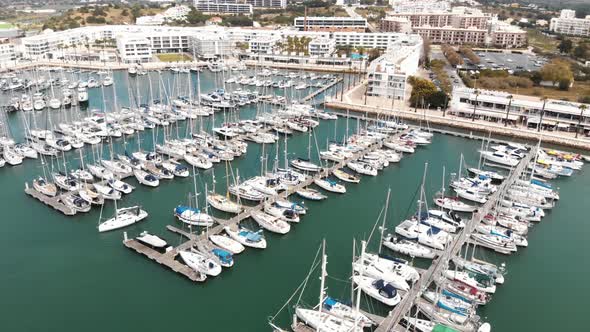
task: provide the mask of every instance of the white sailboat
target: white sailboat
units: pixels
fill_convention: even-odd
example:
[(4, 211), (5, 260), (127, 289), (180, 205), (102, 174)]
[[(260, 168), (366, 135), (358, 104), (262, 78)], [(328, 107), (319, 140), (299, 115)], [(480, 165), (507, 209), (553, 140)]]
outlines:
[(145, 210), (142, 210), (140, 206), (134, 206), (125, 208), (117, 209), (116, 199), (115, 201), (115, 216), (102, 222), (98, 226), (98, 232), (104, 232), (109, 231), (125, 227), (141, 221), (146, 218), (147, 218), (148, 214)]
[(212, 234), (214, 235), (209, 235), (209, 239), (216, 245), (226, 250), (227, 250), (233, 254), (238, 254), (244, 251), (245, 247), (239, 242), (234, 240), (228, 236), (216, 234)]

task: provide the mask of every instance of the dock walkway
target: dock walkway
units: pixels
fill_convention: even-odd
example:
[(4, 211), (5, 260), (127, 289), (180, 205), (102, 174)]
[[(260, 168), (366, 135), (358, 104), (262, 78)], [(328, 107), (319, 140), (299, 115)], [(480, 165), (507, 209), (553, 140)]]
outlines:
[(501, 197), (501, 193), (515, 182), (526, 168), (532, 159), (536, 156), (537, 151), (534, 147), (520, 162), (507, 179), (499, 186), (497, 191), (489, 197), (488, 201), (476, 212), (473, 215), (470, 221), (466, 223), (465, 228), (457, 235), (453, 241), (442, 254), (442, 255), (433, 261), (430, 267), (421, 277), (419, 281), (414, 284), (410, 290), (402, 300), (377, 327), (376, 332), (385, 332), (392, 331), (402, 318), (412, 307), (423, 291), (437, 278), (442, 274), (442, 270), (447, 268), (449, 260), (456, 255), (468, 240), (475, 229), (496, 204)]
[[(189, 250), (194, 247), (207, 247), (209, 240), (207, 235), (217, 234), (223, 232), (224, 228), (236, 226), (242, 221), (250, 217), (253, 211), (263, 210), (265, 203), (271, 203), (280, 197), (287, 197), (299, 190), (311, 185), (315, 179), (323, 178), (328, 176), (335, 170), (343, 167), (349, 162), (353, 160), (357, 160), (366, 153), (381, 148), (383, 142), (378, 142), (355, 154), (351, 157), (343, 161), (332, 163), (332, 165), (322, 168), (322, 170), (313, 176), (308, 176), (306, 180), (294, 187), (288, 189), (283, 193), (271, 196), (254, 206), (248, 206), (240, 213), (229, 219), (214, 218), (217, 225), (198, 235), (182, 230), (170, 225), (166, 227), (169, 231), (179, 234), (188, 240), (175, 247), (168, 249), (165, 253), (161, 253), (135, 240), (124, 239), (123, 243), (127, 247), (134, 250), (139, 253), (144, 255), (160, 264), (168, 267), (174, 271), (180, 273), (185, 276), (194, 281), (202, 281), (197, 278), (198, 274), (187, 266), (175, 260), (179, 251)], [(407, 131), (404, 131), (389, 136), (399, 136)], [(193, 273), (188, 273), (189, 269)]]
[(72, 216), (76, 214), (75, 210), (65, 205), (60, 199), (60, 195), (52, 197), (43, 194), (33, 188), (29, 187), (28, 183), (25, 183), (25, 193), (40, 201), (45, 204), (62, 213), (68, 216)]

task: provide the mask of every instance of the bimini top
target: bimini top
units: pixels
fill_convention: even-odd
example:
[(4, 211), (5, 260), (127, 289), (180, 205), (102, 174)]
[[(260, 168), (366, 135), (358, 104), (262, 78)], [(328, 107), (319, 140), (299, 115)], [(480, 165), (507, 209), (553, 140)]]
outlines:
[(261, 241), (262, 237), (263, 236), (259, 233), (261, 232), (252, 232), (243, 230), (239, 232), (239, 235), (246, 238), (246, 240), (250, 241), (251, 242), (257, 242)]
[(330, 297), (327, 297), (324, 301), (324, 308), (325, 306), (328, 310), (330, 309), (335, 305), (339, 302), (338, 301)]
[(182, 214), (186, 211), (190, 211), (194, 213), (200, 213), (200, 210), (198, 209), (193, 208), (186, 206), (185, 206), (180, 205), (175, 208), (175, 213), (178, 214)]
[(233, 257), (231, 253), (222, 249), (220, 249), (216, 248), (211, 251), (217, 256), (224, 262), (231, 262), (233, 259)]
[(397, 294), (397, 290), (390, 284), (381, 279), (374, 281), (372, 285), (377, 289), (378, 289), (380, 294), (385, 297), (390, 299), (395, 297)]

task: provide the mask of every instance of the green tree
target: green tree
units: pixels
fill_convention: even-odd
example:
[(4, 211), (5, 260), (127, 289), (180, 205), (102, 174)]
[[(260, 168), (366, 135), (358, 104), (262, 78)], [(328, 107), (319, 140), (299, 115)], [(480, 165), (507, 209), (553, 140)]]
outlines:
[(554, 84), (564, 81), (573, 82), (573, 75), (570, 64), (567, 62), (562, 60), (556, 59), (547, 64), (543, 66), (540, 72), (542, 77), (544, 81), (550, 81)]
[(562, 53), (566, 54), (572, 51), (573, 45), (572, 41), (569, 39), (563, 39), (558, 46), (559, 51)]

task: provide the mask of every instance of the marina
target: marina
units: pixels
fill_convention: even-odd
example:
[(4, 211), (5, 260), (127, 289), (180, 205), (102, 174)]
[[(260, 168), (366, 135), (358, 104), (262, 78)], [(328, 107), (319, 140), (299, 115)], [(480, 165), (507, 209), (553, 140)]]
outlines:
[[(70, 151), (13, 166), (6, 165), (0, 170), (1, 184), (16, 190), (45, 172), (67, 171), (86, 165), (105, 166), (104, 161), (122, 161), (117, 167), (93, 172), (96, 187), (113, 185), (108, 170), (121, 174), (116, 179), (134, 188), (114, 201), (125, 207), (138, 204), (150, 214), (146, 220), (114, 232), (98, 233), (95, 227), (111, 209), (111, 199), (99, 204), (88, 202), (88, 212), (77, 212), (63, 202), (65, 196), (84, 195), (79, 191), (61, 189), (51, 198), (26, 184), (25, 195), (14, 195), (4, 203), (23, 210), (23, 224), (17, 226), (10, 217), (10, 232), (25, 228), (72, 234), (70, 240), (51, 244), (63, 252), (74, 245), (83, 259), (79, 266), (88, 268), (77, 282), (83, 286), (80, 296), (100, 297), (103, 286), (90, 289), (99, 279), (118, 280), (112, 289), (135, 296), (131, 303), (143, 313), (131, 313), (132, 319), (144, 319), (134, 327), (164, 326), (162, 322), (144, 315), (157, 310), (148, 306), (155, 299), (178, 298), (181, 309), (165, 312), (166, 318), (189, 313), (196, 307), (203, 327), (214, 331), (223, 313), (205, 314), (207, 305), (224, 306), (224, 299), (216, 294), (238, 294), (242, 299), (257, 297), (258, 306), (244, 309), (245, 318), (237, 322), (227, 322), (223, 329), (270, 330), (265, 318), (277, 310), (309, 269), (309, 262), (322, 239), (326, 239), (330, 263), (330, 293), (346, 299), (353, 292), (358, 311), (371, 318), (375, 331), (404, 331), (410, 318), (425, 319), (422, 314), (435, 306), (421, 298), (425, 289), (447, 275), (454, 256), (467, 257), (466, 250), (477, 251), (478, 261), (499, 265), (506, 262), (510, 273), (490, 303), (478, 308), (478, 318), (452, 328), (473, 332), (489, 321), (493, 330), (516, 331), (522, 328), (509, 323), (502, 298), (510, 297), (508, 289), (519, 297), (513, 268), (524, 277), (532, 263), (522, 261), (541, 247), (538, 238), (531, 238), (531, 247), (508, 252), (493, 241), (479, 229), (499, 231), (505, 224), (487, 225), (487, 217), (501, 211), (518, 212), (504, 202), (531, 202), (535, 197), (520, 195), (531, 164), (544, 161), (555, 163), (562, 152), (546, 149), (548, 155), (539, 154), (533, 142), (520, 151), (506, 150), (511, 141), (417, 124), (408, 126), (395, 117), (371, 118), (343, 112), (319, 111), (319, 105), (307, 114), (300, 101), (318, 105), (324, 97), (346, 83), (340, 78), (326, 78), (327, 85), (317, 89), (273, 88), (263, 89), (271, 102), (260, 101), (239, 106), (220, 107), (210, 114), (177, 120), (118, 137), (106, 135), (95, 149), (90, 144), (78, 151)], [(403, 257), (420, 275), (406, 290), (398, 288), (399, 302), (386, 305), (350, 281), (350, 239), (366, 240), (375, 219), (380, 219), (385, 193), (391, 189), (390, 210), (385, 212), (389, 233), (393, 233), (398, 222), (415, 220), (416, 201), (429, 205), (442, 187), (438, 175), (444, 166), (443, 188), (459, 195), (462, 181), (470, 181), (466, 170), (505, 161), (516, 164), (498, 168), (504, 177), (473, 215), (461, 214), (466, 225), (439, 249), (431, 247), (436, 257), (433, 261), (407, 256), (387, 250), (387, 255)], [(3, 133), (11, 133), (14, 140), (22, 143), (29, 126), (36, 121), (38, 130), (49, 130), (90, 117), (92, 108), (102, 108), (106, 118), (119, 103), (133, 109), (134, 98), (126, 71), (115, 71), (113, 90), (103, 88), (90, 91), (88, 108), (77, 112), (44, 110), (23, 121), (24, 110), (7, 114)], [(212, 95), (223, 83), (228, 96), (241, 88), (205, 68), (199, 79), (195, 73), (184, 73), (192, 89), (172, 92), (181, 74), (166, 73), (158, 84), (159, 94), (171, 103), (183, 95), (196, 96)], [(193, 267), (189, 257), (226, 249), (210, 242), (212, 234), (232, 238), (239, 226), (252, 231), (243, 241), (260, 241), (254, 234), (264, 234), (265, 250), (246, 249), (243, 254), (211, 256), (210, 264), (226, 263), (221, 273)], [(561, 199), (542, 222), (530, 229), (534, 237), (554, 231), (562, 205), (575, 189), (573, 181), (562, 176), (554, 182), (559, 183)], [(207, 199), (212, 192), (240, 204), (239, 214), (214, 209)], [(197, 226), (184, 222), (175, 206), (185, 206), (189, 212), (211, 216), (211, 226)], [(215, 153), (224, 160), (213, 161), (213, 148), (229, 147), (228, 142), (247, 142), (247, 152), (230, 157)], [(305, 208), (296, 213), (301, 220), (280, 213), (271, 215), (272, 208), (281, 199)], [(272, 176), (282, 168), (305, 175), (293, 184), (272, 183)], [(158, 247), (138, 239), (147, 231), (165, 239), (166, 246)], [(492, 163), (480, 159), (480, 150), (492, 149), (503, 157)], [(140, 181), (137, 170), (156, 176), (160, 183), (154, 187)], [(272, 326), (291, 326), (292, 314), (276, 315)], [(300, 297), (305, 303), (317, 302), (316, 279), (308, 284), (314, 294)], [(163, 162), (148, 164), (148, 151), (175, 167), (163, 167)], [(168, 181), (165, 169), (181, 175), (180, 164), (189, 175)], [(573, 176), (582, 184), (590, 181), (581, 166)], [(87, 321), (95, 321), (90, 315), (72, 307), (68, 308)], [(203, 141), (181, 147), (173, 142), (199, 139), (205, 137)], [(381, 242), (368, 244), (367, 252), (381, 252)], [(137, 167), (131, 157), (145, 152), (145, 159)], [(39, 318), (52, 326), (51, 308)], [(314, 331), (298, 322), (293, 325), (294, 331)], [(113, 312), (124, 308), (103, 299), (101, 305), (112, 306)], [(194, 166), (189, 155), (210, 160), (208, 168), (200, 158)], [(269, 230), (284, 224), (290, 227), (285, 233)], [(266, 69), (256, 69), (243, 77), (253, 77)], [(173, 111), (166, 110), (155, 118), (163, 120)], [(136, 90), (149, 91), (145, 79)], [(237, 299), (229, 308), (243, 307), (243, 302)], [(482, 195), (485, 188), (478, 185), (474, 195)], [(64, 268), (58, 266), (55, 277), (61, 277)], [(12, 246), (17, 239), (4, 241), (4, 246)], [(22, 275), (8, 276), (15, 284)], [(120, 313), (113, 316), (130, 324)], [(436, 320), (441, 317), (431, 313), (428, 318)], [(89, 330), (105, 327), (100, 322)], [(261, 287), (272, 287), (272, 292), (263, 291)], [(118, 277), (103, 275), (109, 270)], [(428, 168), (428, 176), (422, 174), (422, 168)], [(44, 221), (31, 216), (45, 215)], [(251, 218), (258, 213), (268, 217)], [(192, 88), (200, 79), (202, 86)], [(100, 251), (101, 259), (91, 251)], [(206, 281), (201, 288), (193, 285)], [(513, 260), (523, 265), (513, 267)], [(536, 309), (527, 308), (529, 316)]]

